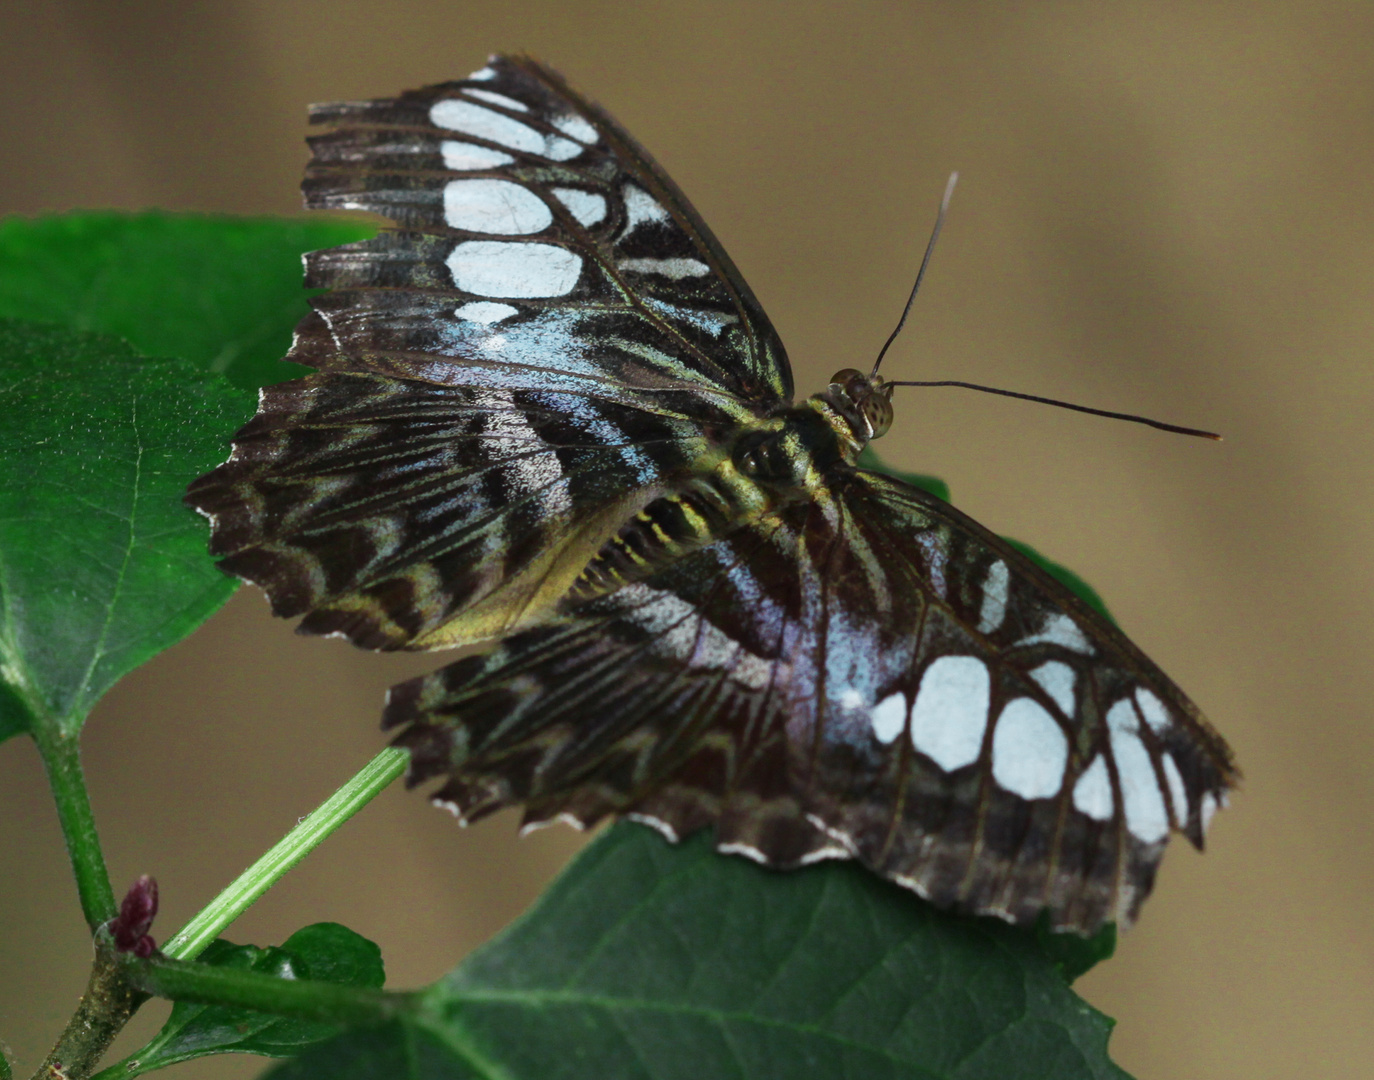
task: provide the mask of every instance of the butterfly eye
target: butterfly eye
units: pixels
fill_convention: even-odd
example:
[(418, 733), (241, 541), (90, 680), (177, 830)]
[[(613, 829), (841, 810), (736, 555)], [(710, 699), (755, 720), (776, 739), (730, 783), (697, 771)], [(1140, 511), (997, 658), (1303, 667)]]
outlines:
[(861, 407), (872, 431), (872, 438), (876, 438), (888, 432), (893, 420), (893, 410), (889, 397), (879, 388), (871, 387), (868, 394), (861, 398)]
[[(854, 427), (856, 436), (865, 442), (882, 435), (890, 428), (893, 418), (889, 387), (856, 369), (849, 368), (837, 371), (830, 381), (831, 398)], [(864, 431), (858, 422), (860, 418), (868, 430)]]

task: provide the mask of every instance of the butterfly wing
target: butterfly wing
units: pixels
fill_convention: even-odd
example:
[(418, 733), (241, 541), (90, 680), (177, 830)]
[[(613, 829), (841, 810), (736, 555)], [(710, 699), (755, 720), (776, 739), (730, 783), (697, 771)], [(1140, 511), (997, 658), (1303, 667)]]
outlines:
[(714, 823), (720, 847), (778, 867), (849, 856), (944, 906), (1030, 923), (1048, 909), (1053, 926), (1091, 933), (1107, 920), (1129, 925), (1147, 894), (1171, 828), (1200, 846), (1208, 819), (1237, 777), (1227, 749), (1185, 696), (1113, 627), (1015, 550), (943, 502), (889, 476), (838, 469), (825, 496), (750, 524), (636, 585), (587, 603), (565, 606), (562, 618), (392, 691), (386, 722), (410, 725), (399, 740), (413, 750), (412, 782), (446, 775), (436, 799), (468, 818), (523, 800), (530, 823), (564, 816), (584, 824), (614, 812), (644, 819), (674, 837)]
[(212, 548), (226, 570), (264, 587), (280, 616), (305, 615), (303, 631), (343, 634), (368, 648), (435, 647), (494, 636), (537, 619), (623, 519), (699, 467), (727, 431), (791, 399), (791, 373), (778, 337), (740, 275), (689, 203), (646, 153), (601, 110), (575, 94), (556, 74), (527, 58), (497, 58), (471, 77), (386, 99), (315, 107), (310, 119), (331, 129), (315, 139), (303, 191), (310, 207), (373, 211), (395, 224), (374, 239), (307, 255), (307, 286), (330, 288), (299, 327), (289, 359), (318, 368), (310, 377), (264, 389), (259, 414), (236, 435), (232, 459), (191, 486), (187, 500), (213, 520)]

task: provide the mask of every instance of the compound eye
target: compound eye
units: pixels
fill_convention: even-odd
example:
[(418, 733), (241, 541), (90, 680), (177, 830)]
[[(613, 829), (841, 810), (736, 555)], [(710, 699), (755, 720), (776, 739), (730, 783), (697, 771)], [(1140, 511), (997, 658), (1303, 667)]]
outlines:
[(893, 411), (891, 403), (886, 396), (880, 393), (873, 393), (864, 400), (863, 405), (865, 416), (868, 421), (873, 433), (872, 437), (876, 438), (884, 434), (890, 429), (893, 418)]
[(836, 384), (847, 387), (856, 379), (862, 380), (866, 378), (859, 370), (851, 368), (846, 368), (839, 371), (834, 374), (829, 382), (833, 385)]

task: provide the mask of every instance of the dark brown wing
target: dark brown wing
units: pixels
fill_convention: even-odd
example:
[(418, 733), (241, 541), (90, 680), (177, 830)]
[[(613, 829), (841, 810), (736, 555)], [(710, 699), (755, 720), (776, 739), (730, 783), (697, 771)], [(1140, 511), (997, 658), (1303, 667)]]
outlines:
[(386, 722), (411, 725), (399, 740), (414, 751), (412, 781), (448, 776), (436, 799), (468, 818), (522, 800), (533, 824), (563, 815), (585, 824), (611, 812), (641, 818), (675, 837), (714, 823), (719, 846), (779, 867), (850, 856), (941, 905), (1028, 923), (1047, 909), (1053, 926), (1091, 933), (1107, 920), (1129, 925), (1147, 894), (1171, 827), (1201, 845), (1206, 822), (1237, 776), (1225, 746), (1176, 687), (1117, 631), (1008, 545), (934, 497), (879, 474), (841, 470), (826, 495), (744, 528), (643, 582), (596, 601), (566, 608), (562, 619), (393, 690)]
[(264, 587), (280, 616), (305, 615), (303, 630), (344, 635), (371, 648), (426, 648), (494, 636), (537, 619), (624, 518), (690, 473), (725, 433), (791, 399), (791, 375), (780, 341), (739, 274), (684, 197), (628, 135), (549, 70), (526, 58), (496, 58), (472, 77), (383, 100), (317, 106), (311, 120), (331, 129), (316, 137), (304, 187), (308, 206), (378, 212), (398, 226), (368, 241), (308, 255), (307, 285), (331, 288), (299, 328), (289, 359), (315, 366), (318, 374), (264, 390), (259, 414), (236, 436), (232, 459), (191, 486), (187, 499), (213, 521), (212, 549), (226, 570)]

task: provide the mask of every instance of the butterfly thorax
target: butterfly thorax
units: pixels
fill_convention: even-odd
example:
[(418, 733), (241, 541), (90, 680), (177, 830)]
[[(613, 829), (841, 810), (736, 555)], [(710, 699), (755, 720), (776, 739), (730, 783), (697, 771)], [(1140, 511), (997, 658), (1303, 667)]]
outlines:
[(827, 389), (798, 406), (788, 406), (735, 433), (727, 451), (713, 454), (675, 490), (653, 499), (624, 524), (599, 550), (573, 585), (570, 596), (578, 601), (615, 591), (788, 504), (817, 499), (830, 471), (842, 462), (852, 466), (868, 441), (884, 433), (891, 424), (890, 387), (851, 368), (838, 372)]

